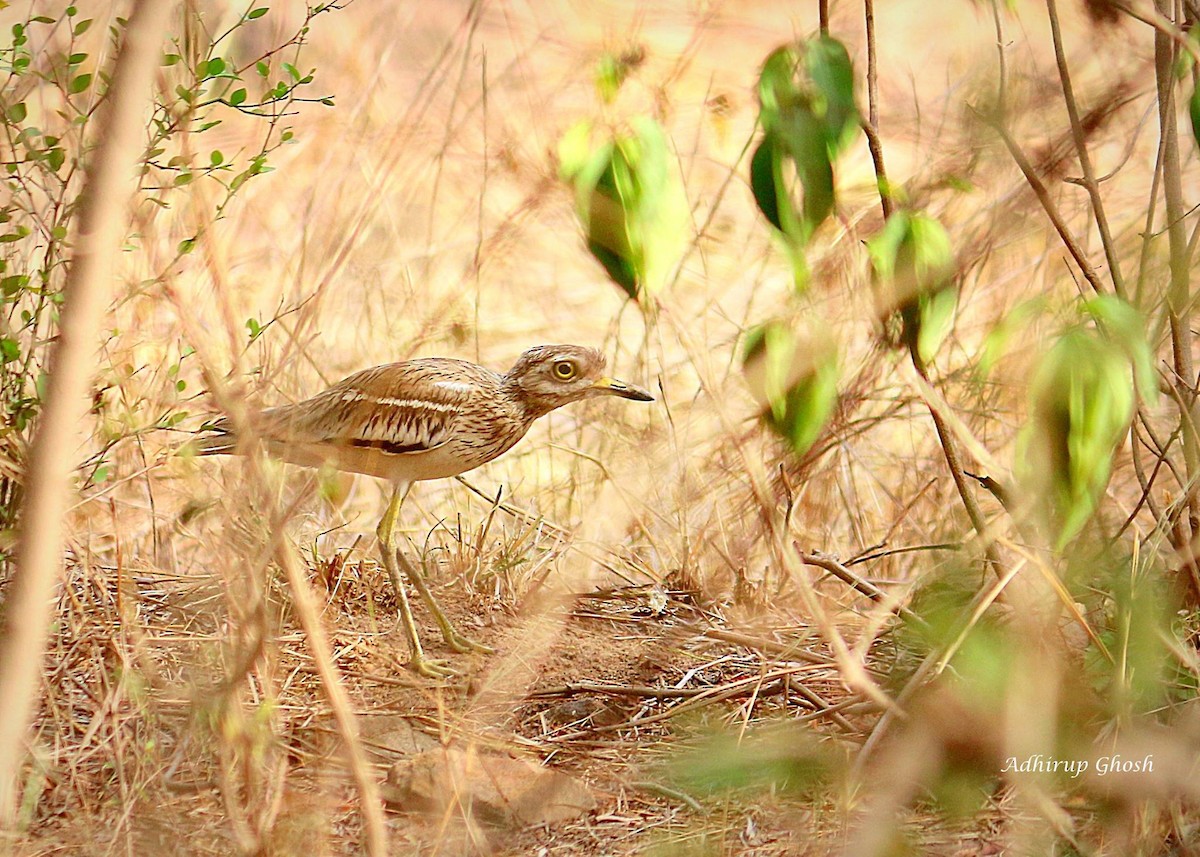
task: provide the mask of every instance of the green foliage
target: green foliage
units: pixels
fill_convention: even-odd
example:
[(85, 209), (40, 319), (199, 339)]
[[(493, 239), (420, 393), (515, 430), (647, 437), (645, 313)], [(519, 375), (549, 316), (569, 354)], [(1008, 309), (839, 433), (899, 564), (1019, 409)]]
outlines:
[(1126, 723), (1131, 717), (1155, 714), (1169, 701), (1169, 687), (1164, 681), (1170, 666), (1176, 663), (1164, 641), (1170, 639), (1171, 601), (1165, 583), (1168, 575), (1147, 555), (1107, 555), (1074, 570), (1082, 585), (1105, 594), (1104, 612), (1106, 623), (1099, 634), (1113, 657), (1113, 662), (1098, 656), (1089, 660), (1088, 671), (1091, 684), (1109, 706), (1111, 715)]
[(611, 52), (604, 53), (597, 64), (595, 80), (597, 91), (604, 103), (611, 104), (616, 98), (621, 88), (627, 79), (645, 61), (645, 50), (639, 45), (634, 45), (619, 54)]
[(1200, 86), (1195, 86), (1193, 90), (1192, 94), (1189, 100), (1189, 112), (1193, 136), (1199, 147), (1200, 145)]
[[(91, 25), (107, 16), (86, 17), (85, 3), (52, 15), (33, 15), (11, 26), (12, 41), (0, 49), (0, 68), (10, 79), (0, 98), (0, 160), (4, 164), (7, 193), (0, 198), (0, 399), (6, 417), (0, 432), (0, 455), (19, 466), (42, 403), (47, 357), (57, 332), (57, 312), (72, 244), (85, 163), (92, 144), (94, 111), (106, 95), (111, 71), (96, 62), (116, 56), (126, 22), (117, 17), (104, 34)], [(329, 103), (328, 96), (306, 97), (314, 72), (300, 73), (296, 67), (313, 18), (337, 5), (311, 7), (301, 28), (248, 66), (238, 67), (224, 50), (243, 28), (268, 14), (268, 7), (251, 8), (222, 34), (197, 37), (212, 32), (199, 7), (187, 7), (180, 28), (163, 54), (160, 87), (148, 121), (140, 190), (136, 201), (142, 222), (191, 194), (197, 182), (209, 182), (200, 199), (216, 199), (211, 219), (219, 219), (245, 181), (270, 171), (270, 156), (293, 136), (284, 123), (301, 102)], [(199, 137), (237, 113), (261, 123), (258, 148), (231, 154), (205, 150)], [(0, 531), (11, 527), (19, 501), (19, 481), (8, 468), (0, 481)], [(164, 272), (195, 247), (198, 235), (178, 243), (176, 257), (164, 260)], [(103, 464), (84, 476), (96, 483), (111, 477), (111, 469)], [(109, 400), (98, 395), (97, 415), (103, 418)], [(37, 100), (17, 97), (36, 90)], [(127, 424), (125, 431), (139, 431), (139, 425)], [(62, 39), (49, 37), (55, 32), (68, 34)]]
[(954, 285), (954, 256), (949, 236), (938, 220), (925, 214), (897, 211), (890, 216), (883, 229), (866, 243), (872, 263), (881, 315), (900, 314), (902, 344), (918, 354), (922, 362), (930, 362), (952, 328), (957, 305), (957, 290)]
[(1064, 333), (1038, 364), (1029, 389), (1029, 415), (1018, 441), (1018, 474), (1051, 523), (1056, 544), (1060, 548), (1078, 533), (1094, 512), (1110, 476), (1114, 451), (1126, 432), (1133, 414), (1135, 398), (1130, 359), (1118, 344), (1090, 330), (1079, 327)]
[(763, 418), (789, 445), (796, 454), (802, 455), (810, 449), (822, 432), (837, 403), (838, 363), (832, 343), (817, 336), (798, 336), (790, 326), (780, 321), (771, 321), (751, 330), (746, 337), (743, 355), (743, 367), (751, 391), (765, 407)]
[(796, 725), (778, 724), (755, 729), (743, 736), (727, 733), (716, 734), (703, 739), (691, 749), (678, 753), (672, 761), (669, 781), (688, 792), (707, 796), (747, 790), (785, 792), (797, 795), (809, 795), (827, 786), (844, 762), (828, 745), (819, 743), (811, 733)]
[(662, 128), (649, 117), (634, 117), (629, 133), (615, 134), (595, 143), (595, 129), (591, 122), (580, 122), (565, 134), (558, 148), (561, 176), (574, 186), (577, 214), (583, 227), (589, 249), (611, 278), (630, 298), (643, 304), (664, 286), (686, 245), (690, 215), (674, 153)]
[(807, 285), (807, 270), (803, 253), (814, 232), (833, 211), (835, 202), (834, 162), (858, 133), (859, 122), (854, 93), (854, 77), (849, 55), (841, 43), (825, 35), (777, 49), (765, 60), (758, 84), (762, 138), (751, 159), (750, 182), (757, 206), (791, 252), (798, 288)]
[(1151, 405), (1157, 403), (1159, 395), (1154, 356), (1145, 334), (1146, 322), (1142, 314), (1127, 302), (1114, 296), (1100, 296), (1084, 302), (1083, 309), (1094, 320), (1106, 339), (1123, 352), (1131, 364), (1136, 391), (1141, 399)]

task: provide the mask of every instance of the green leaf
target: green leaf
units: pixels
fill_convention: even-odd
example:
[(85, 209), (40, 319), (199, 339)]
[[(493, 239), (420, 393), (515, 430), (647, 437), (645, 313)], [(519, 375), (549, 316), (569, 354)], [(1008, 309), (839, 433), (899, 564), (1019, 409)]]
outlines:
[(25, 288), (30, 283), (30, 277), (27, 275), (10, 275), (0, 279), (0, 291), (6, 299), (10, 298), (17, 293)]
[(224, 161), (223, 153), (219, 150), (213, 150), (210, 155), (210, 164), (214, 167), (220, 166)]
[(68, 65), (77, 65), (82, 63), (87, 60), (88, 54), (86, 53), (73, 53), (68, 58)]
[(794, 46), (783, 46), (769, 54), (760, 73), (758, 88), (760, 107), (760, 119), (765, 129), (769, 131), (773, 129), (782, 113), (789, 108), (794, 98), (793, 74), (798, 62), (798, 55)]
[(107, 481), (110, 475), (110, 469), (108, 465), (100, 465), (93, 473), (91, 479), (92, 484), (101, 484)]
[(846, 48), (838, 41), (827, 36), (820, 36), (808, 43), (805, 60), (818, 99), (815, 105), (815, 111), (822, 119), (830, 155), (835, 156), (842, 151), (858, 132), (859, 120), (854, 94), (854, 77), (852, 64)]
[(561, 176), (574, 185), (577, 214), (583, 227), (587, 246), (614, 282), (632, 299), (644, 299), (663, 287), (682, 254), (687, 239), (690, 214), (676, 159), (662, 127), (647, 117), (637, 117), (630, 122), (630, 131), (592, 143), (594, 130), (588, 122), (575, 125), (561, 139), (558, 151)]
[(1189, 100), (1189, 111), (1193, 135), (1196, 142), (1200, 147), (1200, 86), (1196, 86), (1193, 90), (1192, 94)]
[(1160, 393), (1155, 366), (1154, 354), (1146, 338), (1146, 323), (1141, 313), (1123, 299), (1110, 295), (1105, 295), (1088, 300), (1084, 305), (1084, 309), (1097, 323), (1103, 335), (1122, 350), (1131, 364), (1136, 391), (1151, 406), (1157, 403)]
[(248, 20), (254, 20), (262, 17), (268, 13), (270, 7), (259, 7), (249, 11), (246, 16)]
[(611, 52), (605, 52), (598, 61), (595, 74), (595, 83), (597, 91), (604, 103), (613, 103), (629, 71), (629, 67)]
[(89, 28), (94, 20), (91, 19), (86, 19), (76, 23), (72, 31), (73, 35), (76, 37), (83, 35)]
[(560, 176), (566, 181), (573, 181), (588, 167), (592, 157), (593, 150), (591, 139), (593, 132), (593, 125), (590, 121), (584, 120), (573, 124), (564, 134), (560, 140), (557, 149)]
[(196, 244), (196, 238), (188, 238), (180, 242), (177, 246), (177, 252), (182, 255), (190, 254), (195, 248)]
[(239, 88), (230, 95), (228, 100), (231, 105), (238, 106), (244, 103), (247, 98), (247, 90), (244, 88)]
[(177, 65), (181, 60), (180, 54), (169, 53), (164, 54), (160, 64), (167, 67)]
[(839, 42), (824, 36), (775, 49), (765, 60), (758, 80), (759, 120), (765, 133), (751, 161), (751, 188), (760, 211), (793, 252), (798, 285), (804, 285), (800, 275), (805, 269), (802, 252), (816, 230), (832, 214), (836, 202), (833, 163), (858, 130), (858, 116), (854, 98), (854, 76), (848, 53)]
[(1093, 514), (1110, 477), (1113, 456), (1133, 417), (1135, 397), (1130, 362), (1119, 345), (1081, 327), (1066, 332), (1039, 362), (1029, 388), (1029, 417), (1017, 440), (1018, 474), (1031, 494), (1038, 499), (1059, 550), (1081, 530)]
[(778, 231), (784, 232), (780, 209), (780, 182), (777, 177), (780, 172), (781, 157), (778, 144), (773, 134), (767, 133), (756, 149), (751, 161), (750, 173), (752, 194), (758, 207), (769, 223)]
[(752, 393), (764, 408), (763, 417), (767, 424), (788, 443), (795, 454), (802, 455), (809, 451), (821, 434), (838, 401), (837, 383), (839, 375), (836, 351), (826, 335), (818, 331), (799, 336), (783, 321), (772, 321), (749, 331), (743, 351), (743, 370)]
[(0, 362), (5, 363), (9, 363), (18, 360), (21, 355), (21, 351), (19, 343), (15, 339), (5, 336), (0, 338)]
[(751, 726), (744, 734), (731, 732), (716, 734), (695, 746), (683, 747), (671, 757), (668, 781), (691, 793), (707, 796), (725, 794), (741, 800), (755, 801), (759, 795), (784, 796), (794, 801), (799, 798), (811, 800), (834, 780), (835, 772), (844, 767), (839, 755), (798, 724)]
[(258, 61), (256, 64), (256, 71), (261, 77), (266, 78), (270, 75), (270, 69), (267, 63), (263, 61)]
[(65, 150), (60, 147), (53, 147), (46, 151), (46, 160), (52, 171), (56, 172), (61, 168), (65, 161)]
[(27, 117), (27, 110), (26, 106), (22, 101), (9, 107), (6, 114), (9, 121), (15, 123), (20, 123)]
[(220, 75), (225, 69), (226, 65), (224, 60), (220, 57), (213, 57), (205, 61), (199, 63), (196, 70), (197, 77), (203, 80)]
[(927, 215), (900, 210), (893, 213), (881, 231), (866, 242), (872, 263), (878, 310), (884, 320), (898, 312), (902, 323), (902, 342), (927, 362), (933, 359), (942, 342), (952, 327), (957, 300), (953, 279), (954, 257), (949, 235), (937, 220)]
[(86, 73), (77, 76), (71, 80), (68, 88), (71, 94), (77, 94), (86, 90), (90, 85), (94, 75)]
[(920, 295), (918, 299), (914, 334), (916, 339), (918, 353), (924, 363), (932, 361), (941, 345), (953, 328), (958, 299), (958, 291), (952, 288), (944, 288), (937, 291)]
[(976, 368), (976, 374), (980, 380), (985, 379), (1002, 358), (1014, 334), (1028, 326), (1029, 322), (1043, 309), (1045, 299), (1041, 297), (1025, 301), (1005, 313), (991, 329), (985, 338)]

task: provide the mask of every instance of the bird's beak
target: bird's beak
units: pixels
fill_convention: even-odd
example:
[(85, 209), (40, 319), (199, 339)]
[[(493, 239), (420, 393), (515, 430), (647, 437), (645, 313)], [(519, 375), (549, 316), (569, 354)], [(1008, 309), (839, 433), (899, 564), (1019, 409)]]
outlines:
[(611, 378), (607, 377), (597, 380), (591, 387), (600, 392), (636, 401), (654, 401), (654, 397), (643, 388)]

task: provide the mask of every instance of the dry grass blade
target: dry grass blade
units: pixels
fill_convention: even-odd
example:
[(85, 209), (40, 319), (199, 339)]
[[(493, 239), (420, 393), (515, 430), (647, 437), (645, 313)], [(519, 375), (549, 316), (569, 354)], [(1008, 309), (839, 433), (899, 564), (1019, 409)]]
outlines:
[(88, 389), (95, 366), (93, 355), (110, 296), (111, 272), (127, 224), (125, 209), (134, 188), (134, 170), (140, 151), (141, 116), (147, 103), (162, 36), (174, 3), (170, 0), (140, 0), (134, 5), (113, 73), (107, 102), (87, 169), (86, 188), (75, 249), (63, 293), (58, 342), (53, 352), (46, 402), (24, 477), (27, 488), (15, 574), (5, 605), (0, 643), (0, 828), (12, 824), (16, 781), (51, 622), (52, 595), (63, 565), (64, 517), (68, 505), (69, 477), (88, 402)]

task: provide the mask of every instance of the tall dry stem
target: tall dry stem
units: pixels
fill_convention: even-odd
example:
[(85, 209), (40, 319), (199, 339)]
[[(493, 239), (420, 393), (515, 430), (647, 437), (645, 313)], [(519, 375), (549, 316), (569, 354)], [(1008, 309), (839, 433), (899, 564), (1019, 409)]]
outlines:
[(109, 302), (113, 263), (127, 226), (126, 204), (136, 186), (133, 174), (141, 156), (142, 113), (150, 100), (151, 84), (173, 0), (142, 0), (134, 4), (106, 98), (108, 105), (97, 129), (97, 145), (88, 164), (73, 258), (65, 281), (58, 341), (52, 353), (46, 401), (30, 453), (15, 572), (4, 615), (0, 646), (0, 826), (11, 827), (17, 778), (52, 617), (53, 593), (61, 572), (64, 541), (63, 520), (67, 510), (73, 458), (86, 417), (100, 324)]

